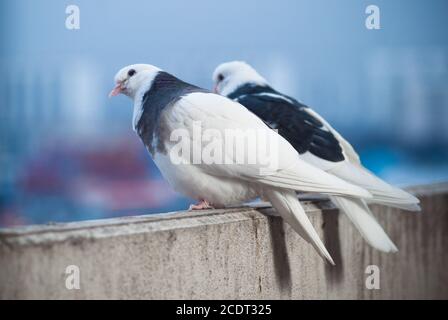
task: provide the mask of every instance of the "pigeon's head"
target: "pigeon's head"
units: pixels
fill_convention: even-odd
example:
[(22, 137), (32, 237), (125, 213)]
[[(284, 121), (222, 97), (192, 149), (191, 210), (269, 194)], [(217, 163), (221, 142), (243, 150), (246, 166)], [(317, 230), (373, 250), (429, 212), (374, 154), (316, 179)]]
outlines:
[(267, 81), (252, 67), (248, 64), (244, 62), (240, 61), (234, 61), (221, 64), (215, 69), (212, 79), (214, 84), (214, 92), (226, 96), (230, 94), (234, 91), (241, 86), (246, 84), (267, 85)]
[(114, 79), (116, 84), (112, 91), (110, 92), (109, 97), (115, 96), (121, 94), (123, 94), (133, 99), (138, 91), (145, 86), (149, 88), (152, 82), (152, 81), (161, 69), (149, 64), (133, 64), (125, 67), (118, 71)]

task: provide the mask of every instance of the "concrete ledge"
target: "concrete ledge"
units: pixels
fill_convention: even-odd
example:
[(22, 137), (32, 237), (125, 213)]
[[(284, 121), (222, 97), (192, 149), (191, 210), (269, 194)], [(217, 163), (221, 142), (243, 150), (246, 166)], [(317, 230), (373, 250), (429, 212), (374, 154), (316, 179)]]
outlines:
[[(411, 188), (422, 199), (423, 215), (377, 206), (373, 207), (373, 211), (401, 251), (397, 254), (382, 254), (367, 246), (345, 217), (337, 212), (329, 201), (321, 198), (302, 200), (311, 219), (337, 264), (334, 268), (326, 264), (315, 251), (266, 206), (236, 208), (198, 212), (184, 212), (40, 226), (32, 226), (0, 230), (0, 299), (131, 299), (281, 299), (448, 299), (448, 274), (445, 270), (448, 260), (448, 183)], [(380, 268), (381, 290), (368, 290), (365, 286), (365, 270), (368, 265), (376, 265)], [(68, 290), (65, 286), (67, 265), (78, 265), (80, 270), (80, 290)]]

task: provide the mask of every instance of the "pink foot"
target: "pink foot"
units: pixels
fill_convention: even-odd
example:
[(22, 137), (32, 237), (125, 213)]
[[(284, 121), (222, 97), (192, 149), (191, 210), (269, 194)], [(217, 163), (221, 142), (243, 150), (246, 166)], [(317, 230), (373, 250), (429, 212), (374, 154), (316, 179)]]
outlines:
[(213, 208), (207, 201), (203, 200), (201, 200), (198, 204), (194, 205), (190, 205), (189, 210), (198, 210), (213, 209)]

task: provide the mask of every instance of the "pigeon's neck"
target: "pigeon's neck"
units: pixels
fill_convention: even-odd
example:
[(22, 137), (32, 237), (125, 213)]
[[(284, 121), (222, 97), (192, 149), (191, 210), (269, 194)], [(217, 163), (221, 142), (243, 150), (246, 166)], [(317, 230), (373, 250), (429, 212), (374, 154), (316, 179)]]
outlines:
[(239, 86), (232, 91), (227, 94), (226, 96), (231, 99), (235, 99), (242, 96), (243, 95), (255, 94), (260, 93), (272, 93), (274, 94), (279, 93), (267, 84), (250, 83), (246, 83), (244, 84)]
[(163, 130), (161, 122), (161, 116), (168, 106), (172, 105), (186, 94), (197, 92), (208, 92), (208, 91), (187, 83), (165, 72), (161, 71), (155, 77), (145, 91), (141, 91), (135, 101), (134, 108), (134, 112), (133, 127), (143, 141), (152, 155), (156, 149), (163, 152), (163, 142), (159, 138), (160, 134)]
[(133, 118), (132, 125), (133, 129), (136, 130), (139, 121), (142, 115), (143, 111), (143, 104), (145, 95), (150, 91), (152, 87), (155, 80), (160, 72), (156, 72), (147, 76), (144, 81), (140, 86), (136, 93), (135, 93), (133, 98), (134, 102)]

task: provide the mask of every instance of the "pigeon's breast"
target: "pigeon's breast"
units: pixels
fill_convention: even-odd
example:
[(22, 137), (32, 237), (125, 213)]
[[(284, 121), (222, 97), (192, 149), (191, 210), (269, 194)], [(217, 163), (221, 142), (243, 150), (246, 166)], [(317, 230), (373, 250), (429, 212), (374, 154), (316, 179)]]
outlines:
[(239, 179), (214, 176), (202, 171), (201, 168), (192, 164), (179, 164), (172, 160), (168, 154), (156, 153), (153, 159), (164, 177), (169, 183), (174, 190), (190, 198), (198, 200), (205, 200), (217, 207), (241, 204), (241, 203), (255, 199), (258, 195), (257, 191), (245, 181)]

